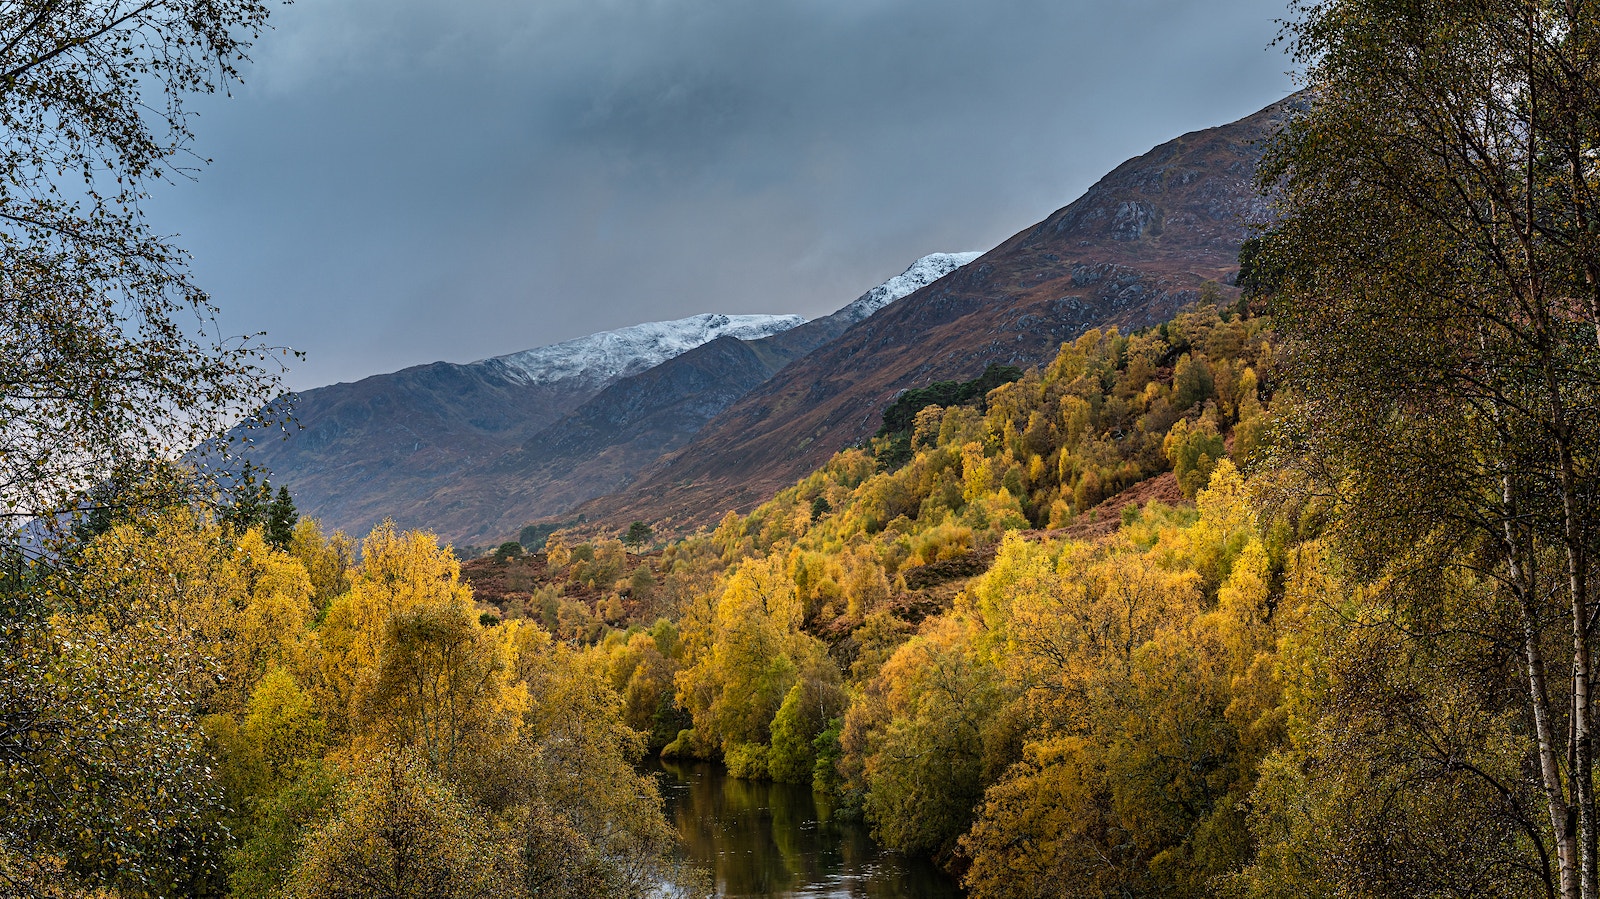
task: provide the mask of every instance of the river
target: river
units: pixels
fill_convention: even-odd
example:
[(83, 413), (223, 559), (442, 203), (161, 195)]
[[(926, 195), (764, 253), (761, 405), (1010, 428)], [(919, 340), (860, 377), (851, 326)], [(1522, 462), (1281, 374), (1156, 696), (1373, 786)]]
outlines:
[(808, 787), (745, 781), (729, 777), (721, 767), (706, 763), (659, 762), (658, 773), (667, 812), (689, 857), (715, 874), (718, 896), (724, 899), (822, 899), (958, 899), (964, 895), (953, 880), (929, 862), (889, 852), (875, 845), (864, 822), (841, 820)]

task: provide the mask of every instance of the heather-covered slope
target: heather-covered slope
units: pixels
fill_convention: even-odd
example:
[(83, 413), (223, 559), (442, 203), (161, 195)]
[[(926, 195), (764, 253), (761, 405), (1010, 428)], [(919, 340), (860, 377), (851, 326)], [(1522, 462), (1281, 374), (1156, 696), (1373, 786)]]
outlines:
[(1229, 293), (1248, 222), (1267, 213), (1251, 182), (1264, 140), (1282, 124), (1290, 99), (1229, 125), (1184, 135), (1118, 167), (1075, 202), (950, 275), (893, 304), (787, 368), (711, 421), (679, 452), (625, 492), (586, 503), (578, 512), (609, 527), (639, 519), (679, 528), (711, 523), (729, 509), (746, 510), (821, 464), (840, 448), (868, 437), (877, 429), (882, 408), (901, 390), (943, 379), (974, 377), (991, 361), (1031, 366), (1052, 358), (1060, 344), (1095, 326), (1134, 328), (1164, 320), (1211, 281)]

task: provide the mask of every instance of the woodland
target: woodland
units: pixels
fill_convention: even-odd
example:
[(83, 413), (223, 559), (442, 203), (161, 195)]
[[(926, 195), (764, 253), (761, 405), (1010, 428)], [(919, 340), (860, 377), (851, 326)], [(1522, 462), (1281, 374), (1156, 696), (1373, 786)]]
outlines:
[(257, 338), (207, 341), (185, 322), (215, 314), (177, 249), (148, 231), (138, 205), (183, 157), (186, 95), (226, 87), (268, 12), (257, 0), (0, 2), (0, 486), (15, 533), (0, 570), (0, 897), (634, 897), (709, 894), (708, 875), (681, 861), (645, 756), (713, 760), (737, 778), (809, 784), (891, 849), (934, 857), (978, 899), (1066, 897), (1600, 897), (1594, 732), (1600, 479), (1600, 14), (1585, 0), (1299, 0), (1282, 36), (1309, 87), (1257, 176), (1274, 215), (1245, 246), (1237, 285), (1211, 285), (1172, 319), (1142, 330), (1089, 329), (1047, 363), (909, 391), (884, 414), (884, 430), (748, 513), (686, 536), (639, 524), (616, 536), (565, 530), (464, 562), (427, 532), (326, 533), (213, 439), (276, 392), (283, 352)]

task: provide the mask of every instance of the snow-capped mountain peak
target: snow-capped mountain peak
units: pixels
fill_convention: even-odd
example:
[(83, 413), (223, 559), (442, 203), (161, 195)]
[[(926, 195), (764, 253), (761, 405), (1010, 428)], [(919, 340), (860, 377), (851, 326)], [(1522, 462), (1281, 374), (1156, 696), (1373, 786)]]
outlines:
[(980, 252), (936, 253), (925, 256), (913, 263), (907, 270), (864, 294), (840, 311), (855, 321), (863, 320), (885, 306), (934, 282), (980, 257)]
[(701, 314), (674, 321), (644, 323), (486, 360), (483, 364), (496, 367), (513, 380), (532, 385), (578, 379), (599, 384), (644, 371), (723, 335), (749, 341), (786, 331), (807, 321), (799, 315), (745, 315)]

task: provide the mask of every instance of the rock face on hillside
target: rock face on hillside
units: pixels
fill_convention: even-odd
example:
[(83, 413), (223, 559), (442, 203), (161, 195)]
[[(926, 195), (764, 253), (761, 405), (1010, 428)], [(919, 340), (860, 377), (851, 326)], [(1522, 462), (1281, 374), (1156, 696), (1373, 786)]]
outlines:
[(620, 379), (643, 372), (711, 340), (744, 338), (755, 340), (783, 332), (805, 323), (799, 316), (735, 316), (707, 314), (671, 322), (647, 323), (470, 364), (436, 363), (303, 392), (296, 398), (295, 413), (301, 427), (283, 439), (260, 440), (245, 452), (246, 458), (269, 469), (275, 482), (289, 487), (303, 513), (321, 519), (325, 526), (359, 534), (388, 516), (404, 527), (439, 527), (439, 520), (426, 503), (436, 493), (458, 487)]
[(713, 523), (728, 510), (747, 510), (826, 461), (833, 453), (876, 432), (883, 409), (899, 391), (943, 379), (970, 379), (992, 362), (1029, 366), (1050, 360), (1061, 344), (1094, 327), (1140, 328), (1166, 319), (1213, 281), (1229, 292), (1248, 225), (1268, 214), (1251, 181), (1265, 142), (1286, 120), (1292, 98), (1230, 125), (1184, 135), (1120, 166), (1074, 202), (971, 263), (865, 319), (756, 388), (708, 423), (686, 446), (622, 493), (592, 501), (577, 510), (589, 520), (610, 528), (638, 519), (676, 530)]

